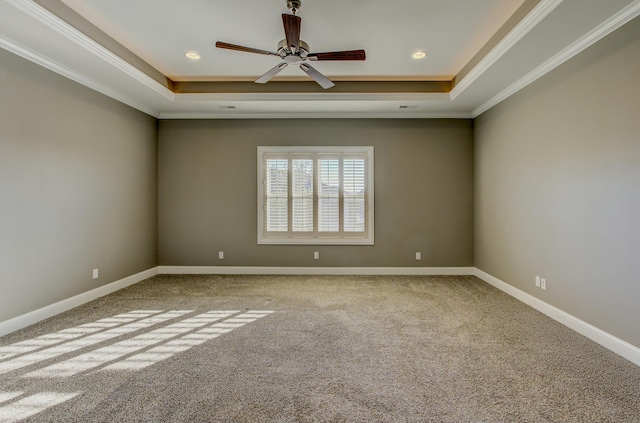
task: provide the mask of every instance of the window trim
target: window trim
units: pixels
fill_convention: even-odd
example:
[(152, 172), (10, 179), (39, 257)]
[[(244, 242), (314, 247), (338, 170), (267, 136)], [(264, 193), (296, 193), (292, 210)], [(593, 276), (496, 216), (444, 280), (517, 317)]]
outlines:
[[(257, 151), (257, 243), (267, 245), (374, 245), (374, 147), (368, 146), (258, 146)], [(365, 170), (366, 174), (365, 181), (365, 236), (350, 237), (344, 233), (341, 238), (333, 237), (301, 237), (299, 233), (291, 233), (286, 237), (267, 236), (266, 229), (266, 213), (265, 190), (266, 179), (265, 170), (265, 154), (318, 154), (325, 155), (334, 153), (339, 154), (358, 154), (366, 157)], [(314, 203), (317, 199), (318, 192), (314, 192)], [(314, 184), (318, 176), (314, 174)], [(341, 185), (341, 205), (343, 187)], [(318, 164), (314, 162), (314, 170)], [(291, 198), (291, 190), (288, 197)]]

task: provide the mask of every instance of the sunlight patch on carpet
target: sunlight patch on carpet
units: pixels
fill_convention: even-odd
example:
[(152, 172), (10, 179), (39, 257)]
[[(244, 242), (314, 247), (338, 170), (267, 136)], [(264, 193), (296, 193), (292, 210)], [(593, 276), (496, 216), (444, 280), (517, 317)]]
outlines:
[(28, 374), (24, 377), (68, 377), (103, 365), (110, 362), (118, 360), (125, 356), (160, 343), (237, 313), (239, 311), (232, 311), (224, 312), (212, 311), (154, 330), (131, 338), (69, 359), (35, 371)]
[(111, 328), (160, 313), (162, 310), (136, 310), (127, 313), (99, 320), (95, 322), (85, 324), (72, 328), (65, 329), (54, 333), (48, 334), (35, 338), (19, 342), (8, 346), (0, 347), (0, 361), (5, 359), (18, 355), (34, 351), (42, 348), (85, 336), (102, 330)]
[(192, 310), (174, 310), (117, 327), (101, 332), (67, 342), (53, 347), (11, 359), (0, 363), (0, 374), (2, 374), (60, 356), (65, 354), (72, 353), (77, 351), (114, 338), (156, 325), (192, 312)]
[[(37, 414), (47, 409), (65, 402), (79, 395), (81, 393), (68, 393), (42, 392), (22, 398), (10, 404), (0, 406), (0, 423), (14, 423)], [(2, 395), (7, 393), (0, 393), (0, 399)]]
[(170, 341), (139, 354), (134, 355), (124, 360), (116, 362), (104, 368), (103, 370), (138, 370), (142, 369), (169, 358), (177, 353), (186, 351), (194, 346), (199, 345), (247, 324), (273, 313), (273, 311), (250, 311), (236, 316), (236, 317), (220, 322)]
[[(110, 317), (12, 344), (0, 348), (0, 375), (54, 359), (62, 360), (48, 366), (23, 374), (24, 378), (59, 379), (97, 370), (136, 371), (147, 367), (274, 313), (270, 311), (215, 310), (188, 317), (194, 310), (136, 310)], [(52, 392), (26, 393), (22, 391), (0, 391), (0, 423), (15, 423), (70, 400), (83, 392), (64, 393)], [(114, 342), (108, 345), (104, 342)]]

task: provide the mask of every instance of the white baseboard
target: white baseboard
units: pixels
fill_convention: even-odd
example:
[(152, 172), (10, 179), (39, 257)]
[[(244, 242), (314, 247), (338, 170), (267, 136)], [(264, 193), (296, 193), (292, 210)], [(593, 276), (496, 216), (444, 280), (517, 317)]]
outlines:
[(640, 348), (630, 344), (594, 326), (579, 319), (574, 316), (551, 305), (479, 269), (475, 268), (474, 275), (500, 290), (506, 293), (575, 331), (639, 366), (640, 366)]
[(475, 268), (471, 267), (257, 267), (235, 266), (158, 266), (158, 274), (211, 274), (226, 275), (230, 274), (245, 275), (470, 275), (474, 274)]
[(0, 323), (0, 337), (28, 326), (89, 302), (139, 282), (150, 277), (157, 275), (157, 267), (155, 267), (83, 293), (41, 308), (24, 314)]
[(13, 318), (0, 323), (0, 337), (13, 332), (139, 282), (158, 274), (208, 274), (269, 275), (473, 275), (548, 316), (558, 322), (583, 335), (615, 353), (640, 366), (640, 349), (545, 302), (475, 267), (256, 267), (234, 266), (158, 266), (89, 291)]

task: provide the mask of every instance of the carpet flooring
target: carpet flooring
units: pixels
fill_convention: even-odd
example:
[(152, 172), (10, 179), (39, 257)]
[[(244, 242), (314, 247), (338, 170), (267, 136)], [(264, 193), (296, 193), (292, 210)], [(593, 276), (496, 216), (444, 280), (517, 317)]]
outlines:
[(640, 422), (640, 368), (472, 276), (429, 277), (425, 276), (186, 276), (160, 275), (0, 339), (0, 423), (24, 422)]

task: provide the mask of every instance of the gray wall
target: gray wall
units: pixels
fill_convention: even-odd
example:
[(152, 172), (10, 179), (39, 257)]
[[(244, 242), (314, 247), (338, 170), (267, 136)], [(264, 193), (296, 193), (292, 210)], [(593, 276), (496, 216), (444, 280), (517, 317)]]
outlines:
[[(157, 266), (157, 127), (154, 119), (3, 50), (0, 50), (0, 216), (0, 322), (150, 268)], [(100, 279), (92, 280), (92, 268), (100, 268)]]
[[(478, 268), (636, 346), (640, 346), (640, 306), (640, 277), (637, 272), (640, 261), (640, 83), (640, 20), (636, 19), (516, 95), (484, 114), (475, 121), (476, 174), (475, 263)], [(548, 291), (535, 288), (534, 281), (536, 274), (548, 278)]]
[[(287, 266), (473, 266), (473, 158), (472, 125), (470, 120), (338, 120), (172, 120), (159, 122), (159, 260), (162, 265)], [(373, 145), (375, 149), (375, 246), (281, 246), (257, 245), (257, 149), (258, 145)], [(415, 251), (422, 251), (422, 261), (415, 261)], [(225, 260), (218, 260), (218, 251), (225, 251)], [(320, 260), (313, 260), (313, 251), (320, 251)]]

